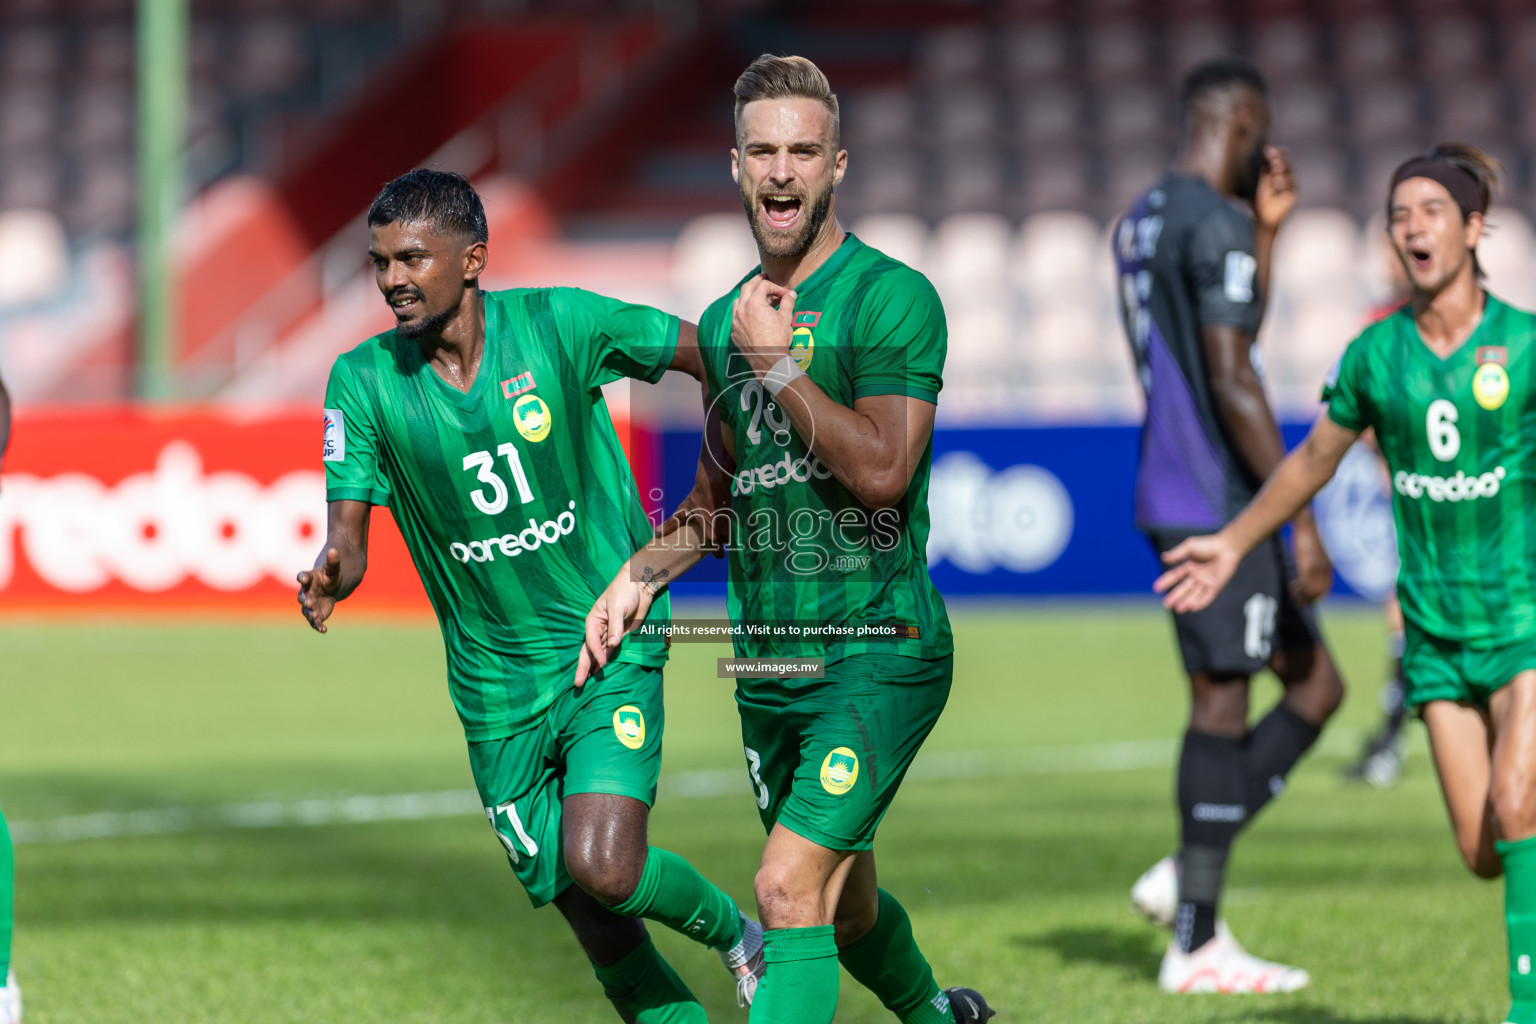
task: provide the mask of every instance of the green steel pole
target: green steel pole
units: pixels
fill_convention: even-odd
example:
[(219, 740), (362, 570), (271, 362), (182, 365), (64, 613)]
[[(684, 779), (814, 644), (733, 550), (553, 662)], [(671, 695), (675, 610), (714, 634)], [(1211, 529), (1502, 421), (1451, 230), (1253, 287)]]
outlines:
[(166, 400), (177, 396), (172, 363), (176, 349), (177, 306), (171, 240), (182, 197), (187, 68), (188, 0), (137, 0), (137, 204), (139, 311), (137, 350), (139, 396), (149, 400)]

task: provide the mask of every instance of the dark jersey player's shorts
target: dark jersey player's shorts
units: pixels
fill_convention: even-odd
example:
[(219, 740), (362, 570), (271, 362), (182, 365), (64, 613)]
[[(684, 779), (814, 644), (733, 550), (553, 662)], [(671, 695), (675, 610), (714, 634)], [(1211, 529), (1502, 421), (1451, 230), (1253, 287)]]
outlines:
[[(1277, 535), (1260, 544), (1240, 562), (1231, 580), (1206, 609), (1174, 616), (1177, 640), (1187, 674), (1252, 675), (1266, 667), (1272, 652), (1309, 649), (1322, 643), (1313, 609), (1294, 600), (1288, 585), (1296, 579), (1296, 570), (1282, 539)], [(1171, 549), (1193, 533), (1156, 532), (1148, 535), (1159, 554)]]
[(1464, 642), (1447, 640), (1429, 634), (1410, 623), (1404, 623), (1403, 675), (1406, 684), (1405, 703), (1409, 708), (1417, 709), (1432, 701), (1443, 699), (1486, 709), (1493, 693), (1509, 683), (1520, 672), (1536, 669), (1536, 636), (1496, 644), (1474, 646)]
[(650, 806), (654, 801), (660, 766), (664, 723), (662, 670), (628, 663), (612, 663), (579, 691), (573, 688), (560, 695), (542, 720), (511, 736), (468, 744), (470, 764), (483, 807), (515, 873), (536, 908), (551, 901), (572, 884), (564, 863), (561, 833), (563, 798), (578, 793), (605, 793), (632, 797)]
[(843, 851), (868, 850), (910, 764), (945, 707), (953, 676), (953, 656), (931, 661), (896, 655), (859, 653), (826, 666), (825, 679), (789, 686), (782, 680), (739, 680), (736, 696), (750, 781), (766, 831), (777, 823), (828, 849)]

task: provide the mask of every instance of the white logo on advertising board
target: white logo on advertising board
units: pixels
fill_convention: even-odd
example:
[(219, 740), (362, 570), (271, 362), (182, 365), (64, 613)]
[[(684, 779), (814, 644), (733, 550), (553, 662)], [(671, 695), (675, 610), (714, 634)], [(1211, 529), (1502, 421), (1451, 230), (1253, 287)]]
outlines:
[(324, 475), (313, 471), (291, 472), (267, 486), (240, 472), (205, 473), (199, 452), (186, 441), (174, 441), (162, 448), (153, 471), (135, 474), (110, 487), (88, 475), (73, 472), (47, 478), (7, 474), (0, 498), (0, 590), (9, 583), (14, 573), (13, 552), (18, 551), (45, 582), (62, 591), (81, 593), (98, 589), (115, 579), (145, 593), (166, 590), (191, 577), (219, 591), (244, 591), (267, 577), (289, 583), (297, 569), (311, 564), (327, 530)]
[(1065, 549), (1073, 534), (1074, 514), (1071, 497), (1056, 475), (1035, 465), (1016, 465), (996, 472), (972, 453), (953, 451), (934, 462), (931, 474), (929, 498), (931, 527), (927, 551), (930, 566), (946, 559), (963, 571), (979, 574), (1001, 568), (1017, 573), (1036, 572), (1054, 563)]

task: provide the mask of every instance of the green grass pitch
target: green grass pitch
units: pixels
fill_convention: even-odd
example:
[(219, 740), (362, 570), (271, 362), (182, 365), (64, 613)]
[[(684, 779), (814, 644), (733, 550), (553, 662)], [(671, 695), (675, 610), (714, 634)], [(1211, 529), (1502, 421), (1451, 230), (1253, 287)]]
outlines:
[[(424, 819), (254, 828), (220, 825), (225, 804), (279, 807), (290, 823), (308, 807), (337, 807), (337, 797), (465, 790), (470, 784), (462, 740), (442, 679), (441, 643), (433, 625), (361, 622), (341, 610), (328, 637), (312, 636), (298, 619), (245, 626), (20, 622), (0, 627), (0, 804), (19, 831), (15, 960), (27, 999), (27, 1024), (142, 1022), (548, 1022), (616, 1020), (557, 912), (531, 910), (484, 819), (473, 811)], [(1342, 783), (1339, 770), (1375, 717), (1384, 646), (1374, 610), (1334, 604), (1324, 622), (1353, 690), (1332, 732), (1235, 850), (1226, 916), (1249, 949), (1310, 968), (1315, 987), (1296, 996), (1174, 997), (1157, 992), (1154, 976), (1166, 937), (1134, 917), (1126, 902), (1130, 882), (1175, 842), (1171, 761), (1186, 705), (1168, 626), (1156, 608), (1138, 605), (962, 606), (954, 610), (957, 676), (949, 706), (883, 827), (877, 848), (882, 883), (905, 903), (941, 984), (979, 987), (1000, 1010), (999, 1023), (1494, 1024), (1506, 1007), (1500, 885), (1476, 882), (1458, 862), (1418, 725), (1404, 781), (1384, 793)], [(763, 837), (748, 789), (729, 683), (713, 677), (720, 646), (677, 645), (669, 675), (664, 793), (653, 817), (652, 841), (681, 853), (747, 904)], [(655, 928), (659, 944), (717, 1021), (747, 1020), (713, 954)], [(851, 1022), (893, 1019), (845, 974), (837, 1020)], [(59, 820), (105, 822), (99, 837), (47, 842)], [(1278, 690), (1266, 681), (1254, 693), (1266, 705)]]

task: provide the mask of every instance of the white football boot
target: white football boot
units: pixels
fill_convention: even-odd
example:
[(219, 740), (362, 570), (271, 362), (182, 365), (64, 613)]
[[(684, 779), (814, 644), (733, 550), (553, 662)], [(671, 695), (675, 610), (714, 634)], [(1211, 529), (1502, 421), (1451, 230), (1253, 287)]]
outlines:
[(0, 1024), (20, 1024), (22, 1017), (22, 995), (16, 977), (14, 969), (10, 969), (6, 981), (6, 987), (0, 989)]
[(1263, 960), (1247, 952), (1231, 935), (1224, 922), (1218, 922), (1215, 937), (1189, 955), (1180, 949), (1176, 940), (1172, 940), (1160, 968), (1158, 982), (1163, 991), (1178, 993), (1261, 993), (1297, 991), (1310, 985), (1310, 975), (1303, 969)]
[(1178, 904), (1179, 874), (1178, 862), (1175, 856), (1169, 855), (1156, 863), (1140, 876), (1133, 886), (1130, 897), (1132, 907), (1153, 923), (1161, 927), (1169, 928), (1173, 926)]
[(717, 951), (722, 961), (735, 980), (737, 988), (738, 1006), (750, 1007), (765, 969), (763, 931), (759, 923), (742, 913), (743, 935), (741, 942), (731, 949)]

